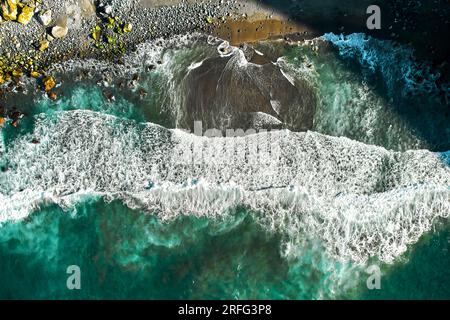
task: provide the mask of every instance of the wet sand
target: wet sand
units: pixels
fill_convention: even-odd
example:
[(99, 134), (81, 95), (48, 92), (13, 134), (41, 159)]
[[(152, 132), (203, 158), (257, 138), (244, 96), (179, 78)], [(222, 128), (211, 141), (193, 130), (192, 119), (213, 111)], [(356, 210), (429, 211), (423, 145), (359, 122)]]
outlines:
[(248, 19), (229, 19), (224, 22), (216, 22), (216, 25), (213, 29), (213, 35), (229, 41), (233, 45), (239, 45), (245, 43), (249, 43), (266, 40), (286, 37), (289, 35), (294, 35), (298, 38), (306, 39), (315, 37), (319, 35), (316, 31), (306, 25), (291, 21), (274, 19), (265, 19), (257, 15)]

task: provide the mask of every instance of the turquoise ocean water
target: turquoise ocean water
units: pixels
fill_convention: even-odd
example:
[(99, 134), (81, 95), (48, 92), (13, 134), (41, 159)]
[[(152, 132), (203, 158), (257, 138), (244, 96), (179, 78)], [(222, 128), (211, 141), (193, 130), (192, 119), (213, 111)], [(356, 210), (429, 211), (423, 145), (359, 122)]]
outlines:
[[(0, 210), (2, 214), (0, 229), (0, 299), (347, 299), (450, 299), (450, 230), (447, 220), (440, 218), (433, 219), (432, 227), (391, 262), (382, 261), (375, 255), (363, 263), (329, 255), (322, 240), (305, 234), (295, 248), (290, 248), (291, 255), (286, 254), (286, 235), (263, 226), (257, 218), (265, 212), (255, 212), (245, 206), (232, 208), (231, 213), (222, 216), (180, 215), (167, 220), (155, 212), (131, 208), (122, 201), (87, 192), (65, 207), (47, 200), (28, 206), (32, 200), (14, 197), (14, 192), (21, 194), (32, 189), (18, 190), (11, 178), (2, 179)], [(446, 105), (442, 103), (442, 88), (436, 86), (437, 76), (426, 65), (414, 62), (410, 49), (358, 35), (343, 37), (330, 34), (324, 36), (325, 46), (311, 44), (298, 46), (281, 43), (261, 43), (257, 45), (259, 51), (281, 55), (277, 62), (287, 74), (307, 80), (320, 97), (313, 130), (331, 136), (345, 136), (352, 140), (393, 150), (428, 149), (434, 151), (447, 151), (450, 147), (448, 116), (443, 116)], [(53, 119), (71, 110), (85, 109), (138, 123), (150, 122), (172, 127), (173, 123), (172, 113), (161, 107), (174, 92), (166, 93), (170, 79), (166, 69), (177, 68), (171, 75), (181, 72), (201, 57), (208, 57), (216, 49), (210, 44), (201, 42), (164, 51), (161, 58), (170, 61), (150, 74), (142, 74), (140, 84), (149, 94), (142, 101), (126, 90), (109, 88), (115, 95), (115, 101), (108, 101), (101, 88), (89, 80), (64, 82), (62, 96), (56, 103), (38, 95), (22, 102), (27, 114), (18, 129), (8, 126), (2, 129), (2, 174), (13, 171), (20, 161), (11, 159), (16, 155), (13, 146), (34, 135), (40, 118)], [(381, 290), (368, 290), (366, 267), (373, 264), (380, 266), (381, 274)], [(76, 264), (81, 270), (81, 290), (68, 290), (66, 268)], [(18, 185), (26, 185), (34, 177), (26, 177)], [(43, 144), (48, 132), (39, 132)], [(51, 154), (45, 160), (52, 163)], [(433, 107), (434, 113), (426, 112)], [(73, 174), (82, 176), (82, 171)]]

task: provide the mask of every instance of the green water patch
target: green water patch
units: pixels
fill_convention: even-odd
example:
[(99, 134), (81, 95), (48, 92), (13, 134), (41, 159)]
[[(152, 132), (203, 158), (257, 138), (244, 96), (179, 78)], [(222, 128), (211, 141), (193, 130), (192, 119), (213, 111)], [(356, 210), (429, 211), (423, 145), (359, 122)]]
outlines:
[[(265, 230), (255, 221), (252, 214), (241, 209), (234, 214), (220, 220), (182, 216), (170, 222), (162, 222), (155, 216), (132, 210), (117, 202), (108, 203), (95, 199), (87, 199), (68, 213), (55, 206), (43, 208), (22, 221), (5, 223), (0, 228), (0, 270), (1, 278), (0, 299), (337, 299), (446, 299), (450, 297), (449, 291), (450, 275), (449, 269), (450, 229), (442, 227), (426, 236), (393, 265), (382, 265), (381, 290), (369, 290), (365, 287), (368, 276), (363, 269), (349, 266), (327, 258), (322, 247), (317, 242), (300, 249), (296, 257), (285, 257), (279, 252), (283, 237)], [(66, 271), (70, 265), (79, 266), (81, 271), (81, 290), (69, 290), (65, 284), (69, 276)]]
[[(271, 297), (279, 288), (287, 271), (287, 264), (279, 257), (278, 238), (264, 233), (244, 212), (231, 221), (216, 224), (206, 219), (192, 218), (181, 218), (171, 223), (163, 224), (155, 217), (132, 211), (117, 203), (93, 202), (78, 206), (75, 215), (71, 215), (56, 207), (48, 207), (19, 223), (8, 223), (1, 227), (0, 246), (0, 273), (2, 277), (0, 295), (2, 299), (30, 298), (34, 299), (59, 298), (66, 299), (133, 298), (168, 299), (189, 298), (258, 298)], [(69, 291), (66, 286), (66, 267), (77, 264), (81, 270), (82, 290)]]
[[(390, 41), (379, 40), (363, 34), (353, 34), (346, 36), (331, 34), (325, 34), (322, 38), (333, 44), (334, 48), (338, 50), (338, 60), (349, 70), (356, 69), (357, 73), (361, 80), (361, 85), (370, 87), (370, 92), (383, 99), (384, 108), (395, 120), (408, 129), (411, 134), (426, 143), (417, 147), (425, 147), (434, 151), (447, 151), (450, 147), (450, 131), (448, 125), (449, 116), (448, 109), (448, 92), (449, 84), (441, 82), (441, 75), (433, 68), (429, 62), (416, 59), (414, 50), (409, 46)], [(391, 129), (392, 125), (388, 116), (385, 121), (390, 125), (385, 127), (391, 139), (397, 139), (396, 132)], [(368, 99), (369, 109), (373, 109)], [(412, 148), (406, 144), (406, 148)]]
[(358, 64), (347, 60), (342, 60), (336, 52), (323, 44), (320, 44), (317, 50), (310, 46), (297, 46), (287, 47), (284, 52), (282, 67), (286, 72), (292, 76), (304, 79), (314, 87), (318, 98), (314, 120), (314, 131), (334, 136), (343, 136), (369, 144), (379, 145), (389, 149), (398, 150), (414, 149), (427, 146), (426, 142), (421, 140), (403, 117), (399, 116), (394, 110), (394, 103), (386, 92), (378, 90), (378, 84), (372, 81), (367, 81), (363, 72)]
[(426, 235), (393, 265), (382, 267), (381, 286), (379, 290), (369, 290), (364, 288), (358, 298), (365, 299), (450, 299), (450, 225), (448, 224), (438, 226), (435, 231)]
[[(182, 216), (171, 222), (161, 222), (157, 217), (128, 209), (118, 202), (108, 203), (92, 199), (79, 205), (71, 212), (65, 212), (55, 206), (46, 207), (20, 222), (9, 222), (0, 227), (0, 272), (1, 276), (0, 299), (311, 299), (335, 297), (338, 283), (333, 267), (323, 261), (323, 250), (319, 247), (313, 247), (303, 252), (296, 258), (287, 259), (280, 254), (280, 236), (266, 231), (246, 211), (240, 210), (227, 218), (217, 220)], [(70, 265), (79, 266), (81, 271), (81, 290), (69, 290), (65, 284), (70, 275), (65, 272)]]
[(449, 149), (448, 104), (444, 98), (446, 85), (438, 86), (437, 81), (439, 77), (427, 63), (415, 60), (412, 49), (390, 42), (385, 42), (368, 37), (366, 39), (363, 34), (354, 34), (340, 41), (329, 35), (337, 43), (320, 41), (302, 45), (284, 46), (281, 52), (283, 56), (281, 66), (284, 71), (294, 78), (303, 78), (315, 88), (318, 98), (313, 130), (329, 135), (343, 136), (369, 144), (374, 144), (395, 150), (403, 150), (424, 148), (436, 151), (445, 151)]
[[(40, 114), (45, 114), (47, 118), (51, 117), (56, 113), (64, 111), (79, 110), (90, 110), (101, 113), (115, 116), (121, 119), (130, 119), (139, 122), (143, 122), (147, 121), (144, 113), (131, 101), (124, 95), (119, 92), (114, 91), (114, 101), (108, 101), (107, 97), (101, 87), (87, 83), (81, 83), (73, 84), (67, 83), (64, 87), (64, 93), (57, 101), (53, 101), (45, 97), (29, 97), (29, 101), (23, 105), (22, 111), (26, 115), (21, 119), (19, 127), (8, 125), (1, 130), (6, 148), (19, 136), (33, 133), (35, 126), (36, 116)], [(76, 122), (73, 127), (76, 127)]]
[(142, 113), (137, 110), (132, 103), (120, 95), (114, 94), (114, 101), (108, 101), (105, 90), (98, 86), (86, 84), (67, 85), (65, 89), (65, 95), (55, 102), (48, 99), (40, 99), (35, 105), (35, 113), (42, 113), (51, 114), (55, 112), (75, 110), (89, 110), (116, 116), (120, 118), (131, 119), (138, 121), (143, 121), (145, 120)]

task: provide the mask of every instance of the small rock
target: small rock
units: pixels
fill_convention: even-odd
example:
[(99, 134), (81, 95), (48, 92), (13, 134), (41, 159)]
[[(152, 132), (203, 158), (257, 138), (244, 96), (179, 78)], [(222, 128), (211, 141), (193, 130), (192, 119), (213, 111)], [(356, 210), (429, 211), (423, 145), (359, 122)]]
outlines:
[(39, 43), (39, 51), (43, 52), (44, 51), (49, 47), (49, 41), (44, 39), (45, 40), (41, 40)]
[(57, 94), (54, 92), (48, 92), (47, 94), (48, 98), (52, 100), (53, 101), (57, 100)]
[(48, 92), (56, 86), (56, 84), (55, 79), (51, 76), (46, 76), (42, 81), (42, 82), (44, 86), (44, 90), (47, 92)]
[(99, 41), (101, 36), (101, 31), (94, 30), (91, 34), (91, 36), (95, 41)]
[(52, 11), (50, 10), (41, 10), (39, 13), (39, 20), (43, 26), (47, 26), (51, 23), (52, 17)]
[(9, 73), (6, 73), (2, 75), (0, 73), (0, 85), (1, 85), (9, 81), (10, 81), (11, 77)]
[(12, 73), (13, 77), (15, 77), (19, 78), (23, 76), (23, 71), (19, 69), (14, 69)]
[(51, 29), (51, 35), (55, 38), (62, 38), (66, 36), (68, 32), (68, 29), (66, 25), (66, 27), (62, 27), (57, 25)]
[(7, 21), (13, 21), (17, 19), (18, 10), (17, 6), (18, 2), (18, 0), (4, 0), (1, 5), (3, 19)]
[(132, 24), (130, 23), (126, 23), (123, 28), (123, 32), (127, 33), (132, 31)]
[(21, 12), (18, 17), (17, 21), (22, 24), (27, 25), (31, 20), (34, 14), (34, 10), (35, 8), (31, 6), (27, 6), (27, 5), (22, 8)]
[(140, 89), (139, 92), (141, 100), (142, 99), (146, 97), (148, 93), (144, 89)]
[(206, 18), (205, 16), (205, 20), (208, 24), (212, 24), (213, 22), (213, 18), (211, 16), (207, 16)]
[(115, 42), (113, 37), (112, 37), (108, 35), (107, 34), (106, 39), (108, 44), (113, 44)]
[(108, 5), (106, 5), (103, 9), (104, 13), (107, 13), (105, 14), (110, 15), (112, 12), (112, 6)]
[(39, 72), (35, 71), (31, 71), (30, 76), (34, 78), (39, 78), (41, 75)]

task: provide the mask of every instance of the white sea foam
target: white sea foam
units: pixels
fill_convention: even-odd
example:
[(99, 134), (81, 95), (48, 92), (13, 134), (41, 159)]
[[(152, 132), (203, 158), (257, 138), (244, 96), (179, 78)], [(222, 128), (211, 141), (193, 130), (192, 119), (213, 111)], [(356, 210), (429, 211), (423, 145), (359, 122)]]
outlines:
[[(7, 149), (5, 156), (9, 169), (0, 176), (0, 222), (22, 219), (46, 203), (55, 203), (65, 208), (73, 206), (84, 194), (102, 196), (107, 200), (120, 200), (130, 207), (157, 214), (164, 220), (172, 219), (182, 214), (213, 217), (223, 217), (239, 206), (245, 206), (255, 212), (255, 217), (265, 228), (282, 233), (285, 237), (286, 254), (307, 237), (321, 238), (330, 255), (361, 262), (374, 255), (388, 262), (405, 251), (407, 245), (416, 241), (422, 234), (430, 229), (437, 218), (448, 218), (450, 210), (450, 169), (446, 161), (450, 155), (421, 150), (400, 153), (342, 138), (331, 137), (312, 132), (294, 133), (286, 130), (254, 134), (235, 138), (212, 138), (200, 137), (177, 130), (171, 130), (149, 123), (138, 123), (90, 111), (79, 110), (56, 113), (51, 117), (41, 115), (36, 118), (34, 132), (15, 140)], [(252, 146), (268, 143), (269, 148), (262, 151)], [(233, 147), (225, 158), (220, 152), (228, 148), (231, 143)], [(33, 138), (40, 140), (39, 144), (30, 143)], [(194, 157), (200, 157), (202, 161), (194, 161)]]
[(389, 40), (380, 40), (366, 35), (362, 33), (356, 33), (348, 35), (339, 35), (331, 33), (326, 33), (320, 38), (330, 42), (338, 48), (340, 55), (346, 58), (356, 58), (362, 66), (366, 67), (373, 72), (379, 70), (387, 87), (390, 91), (399, 90), (405, 96), (410, 93), (416, 94), (422, 92), (432, 94), (439, 90), (436, 81), (440, 77), (439, 73), (432, 71), (429, 65), (415, 61), (413, 47), (403, 46)]
[[(258, 130), (262, 128), (267, 127), (271, 125), (276, 126), (281, 126), (282, 122), (278, 119), (273, 116), (266, 113), (260, 112), (255, 112), (257, 113), (252, 113), (252, 122), (256, 130)], [(271, 105), (273, 102), (277, 103), (277, 101), (271, 101)], [(276, 110), (275, 107), (274, 110)]]
[[(327, 34), (322, 37), (299, 44), (294, 57), (287, 55), (278, 59), (277, 64), (285, 73), (296, 79), (300, 78), (306, 80), (317, 93), (318, 102), (315, 109), (313, 130), (333, 136), (346, 136), (365, 143), (380, 145), (390, 149), (401, 151), (412, 149), (428, 148), (441, 150), (445, 148), (447, 122), (434, 115), (445, 113), (445, 107), (436, 98), (439, 94), (436, 84), (436, 76), (430, 72), (430, 68), (427, 64), (416, 61), (411, 48), (388, 41), (379, 40), (362, 34), (352, 34), (347, 36)], [(378, 77), (380, 74), (387, 92), (379, 90)], [(357, 73), (348, 63), (361, 69)], [(336, 57), (335, 46), (342, 58)], [(416, 84), (410, 82), (417, 77)]]

